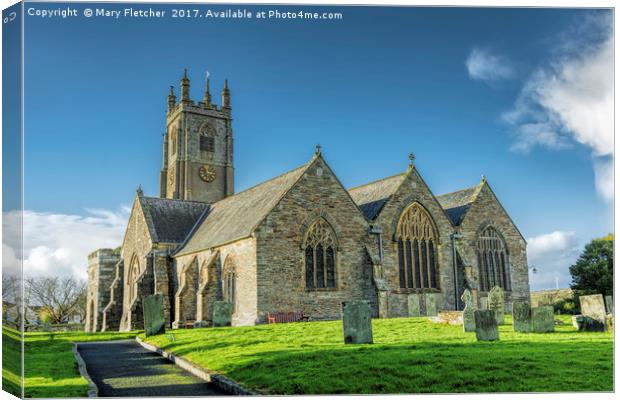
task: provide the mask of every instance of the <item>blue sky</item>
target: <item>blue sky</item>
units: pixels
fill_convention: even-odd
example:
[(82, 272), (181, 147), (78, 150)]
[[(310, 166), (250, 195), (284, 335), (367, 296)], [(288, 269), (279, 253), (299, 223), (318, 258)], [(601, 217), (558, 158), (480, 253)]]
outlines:
[[(477, 184), (484, 173), (498, 196), (530, 243), (530, 262), (543, 271), (532, 279), (533, 288), (553, 286), (558, 275), (561, 287), (568, 285), (567, 268), (582, 243), (613, 230), (609, 183), (604, 177), (613, 156), (605, 116), (607, 92), (586, 80), (589, 96), (578, 91), (584, 80), (574, 74), (589, 70), (595, 82), (611, 60), (603, 50), (608, 36), (610, 13), (590, 10), (364, 7), (309, 7), (314, 10), (343, 12), (343, 21), (170, 19), (113, 19), (96, 18), (44, 19), (26, 16), (25, 55), (25, 208), (38, 217), (63, 216), (88, 224), (89, 218), (110, 228), (105, 245), (114, 240), (138, 183), (148, 195), (157, 195), (168, 85), (177, 86), (184, 67), (189, 69), (192, 98), (202, 98), (205, 70), (209, 70), (217, 104), (224, 77), (229, 79), (232, 92), (235, 146), (236, 188), (241, 190), (307, 162), (319, 142), (326, 159), (348, 188), (405, 170), (409, 151), (416, 153), (416, 164), (436, 195)], [(590, 129), (589, 114), (572, 111), (588, 109), (600, 107), (600, 129)], [(48, 251), (58, 253), (62, 245), (42, 244)], [(280, 10), (297, 11), (308, 7), (276, 7)], [(29, 3), (39, 9), (59, 6)], [(108, 4), (107, 9), (122, 9), (128, 6)], [(243, 7), (251, 11), (275, 7)]]

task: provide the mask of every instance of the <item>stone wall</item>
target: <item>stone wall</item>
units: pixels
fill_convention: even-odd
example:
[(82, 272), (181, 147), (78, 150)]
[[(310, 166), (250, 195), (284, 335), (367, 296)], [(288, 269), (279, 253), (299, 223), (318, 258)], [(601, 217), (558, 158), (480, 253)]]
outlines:
[(109, 289), (114, 278), (115, 267), (120, 259), (120, 255), (118, 251), (111, 249), (99, 249), (88, 255), (88, 279), (87, 302), (87, 311), (85, 329), (88, 332), (94, 332), (100, 330), (102, 327), (103, 311), (110, 299), (110, 294)]
[(486, 227), (493, 226), (503, 238), (507, 246), (511, 288), (513, 290), (505, 292), (506, 310), (511, 310), (512, 301), (529, 301), (529, 283), (526, 248), (526, 242), (491, 190), (487, 183), (483, 182), (476, 200), (471, 206), (458, 229), (458, 233), (462, 236), (457, 245), (461, 257), (465, 266), (466, 276), (470, 285), (478, 294), (478, 304), (480, 308), (480, 297), (487, 297), (487, 292), (480, 292), (478, 281), (479, 272), (476, 251), (476, 245), (479, 233)]
[[(447, 216), (415, 168), (410, 174), (406, 177), (394, 195), (388, 202), (372, 225), (382, 229), (384, 262), (383, 260), (384, 275), (390, 288), (388, 296), (388, 317), (401, 317), (408, 316), (408, 295), (412, 293), (438, 293), (437, 308), (441, 310), (451, 310), (455, 309), (452, 244), (450, 236), (454, 228)], [(415, 202), (419, 203), (430, 215), (437, 229), (438, 235), (437, 251), (438, 279), (439, 289), (400, 289), (398, 258), (398, 245), (395, 237), (397, 226), (403, 212)], [(425, 296), (420, 296), (420, 307), (422, 314), (426, 314)]]
[[(256, 230), (257, 270), (258, 323), (264, 323), (268, 312), (303, 311), (311, 320), (334, 319), (341, 318), (342, 301), (365, 300), (372, 289), (372, 267), (364, 246), (373, 244), (368, 232), (368, 224), (351, 198), (321, 157), (317, 157), (300, 179), (267, 216)], [(319, 218), (325, 219), (337, 236), (337, 248), (335, 260), (336, 287), (332, 289), (307, 289), (306, 284), (303, 242), (307, 229)]]

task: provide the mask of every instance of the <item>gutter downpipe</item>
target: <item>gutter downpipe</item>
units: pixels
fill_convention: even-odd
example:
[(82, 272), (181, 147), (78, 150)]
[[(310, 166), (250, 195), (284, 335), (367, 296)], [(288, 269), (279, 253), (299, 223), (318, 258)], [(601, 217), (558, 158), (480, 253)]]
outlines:
[(457, 260), (456, 245), (456, 240), (463, 237), (459, 234), (453, 231), (450, 235), (452, 245), (453, 261), (454, 288), (455, 304), (456, 310), (460, 310), (460, 305), (458, 293), (458, 283)]

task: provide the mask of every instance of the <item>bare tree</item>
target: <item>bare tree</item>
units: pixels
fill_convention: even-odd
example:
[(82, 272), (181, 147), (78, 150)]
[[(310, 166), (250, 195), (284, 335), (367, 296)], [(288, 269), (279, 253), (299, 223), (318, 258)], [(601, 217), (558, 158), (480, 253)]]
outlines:
[(18, 328), (21, 324), (22, 312), (22, 302), (23, 296), (20, 276), (6, 273), (2, 275), (2, 282), (3, 320), (8, 323), (11, 323)]
[(52, 324), (61, 324), (69, 322), (71, 317), (81, 314), (81, 310), (85, 310), (85, 304), (87, 287), (84, 281), (73, 278), (43, 277), (25, 279), (25, 288), (27, 293), (29, 293), (29, 306), (40, 306), (42, 310), (48, 315)]

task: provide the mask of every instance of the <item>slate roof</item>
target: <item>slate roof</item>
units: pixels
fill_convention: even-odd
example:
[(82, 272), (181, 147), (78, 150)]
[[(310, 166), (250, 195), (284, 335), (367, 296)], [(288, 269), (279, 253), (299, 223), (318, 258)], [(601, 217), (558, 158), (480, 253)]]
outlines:
[(228, 197), (212, 204), (197, 228), (175, 254), (180, 255), (188, 254), (221, 245), (250, 236), (256, 227), (277, 204), (284, 195), (301, 177), (312, 161), (304, 165), (251, 188)]
[(455, 226), (459, 226), (475, 199), (479, 185), (472, 187), (449, 193), (437, 196), (436, 197), (440, 204)]
[(138, 198), (142, 209), (145, 215), (146, 222), (153, 242), (170, 243), (182, 243), (200, 217), (209, 206), (209, 204), (202, 202), (187, 201), (170, 199), (139, 196)]
[(386, 202), (388, 201), (405, 178), (406, 173), (403, 173), (368, 183), (348, 190), (352, 198), (368, 220), (374, 220), (379, 214)]

